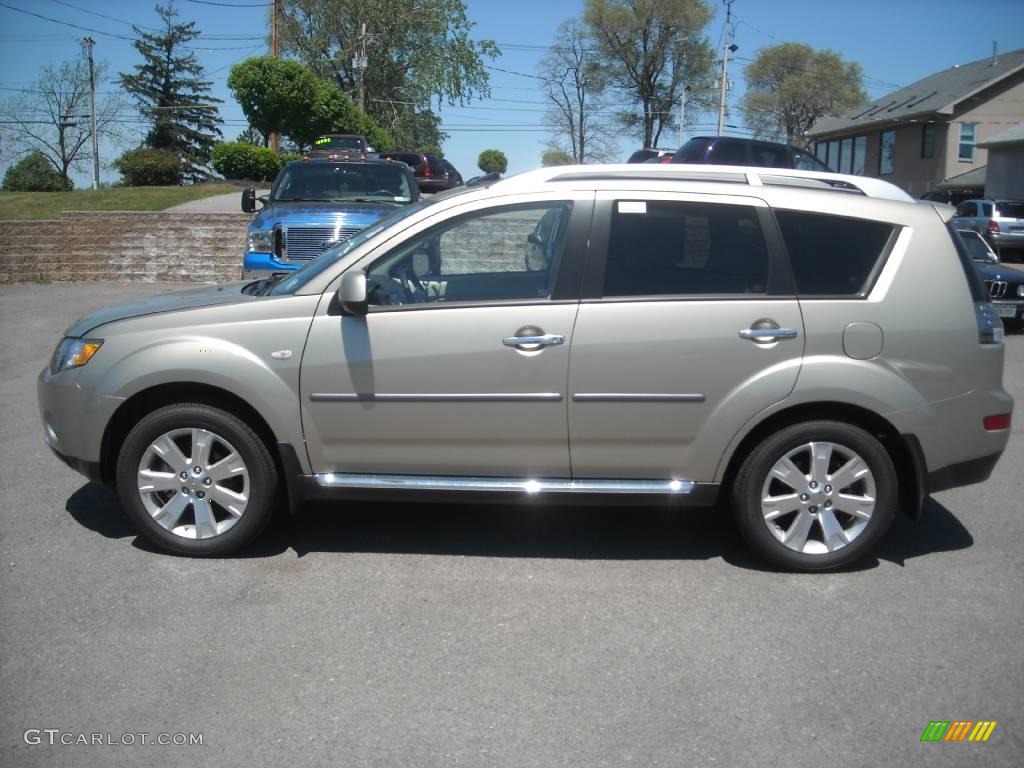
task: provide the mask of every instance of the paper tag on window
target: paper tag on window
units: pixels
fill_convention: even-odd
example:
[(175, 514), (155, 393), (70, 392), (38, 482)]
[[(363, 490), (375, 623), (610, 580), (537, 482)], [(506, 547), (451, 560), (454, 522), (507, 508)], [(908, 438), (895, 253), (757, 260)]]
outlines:
[(622, 213), (645, 214), (647, 210), (646, 206), (646, 202), (640, 201), (620, 201), (618, 204), (618, 212)]

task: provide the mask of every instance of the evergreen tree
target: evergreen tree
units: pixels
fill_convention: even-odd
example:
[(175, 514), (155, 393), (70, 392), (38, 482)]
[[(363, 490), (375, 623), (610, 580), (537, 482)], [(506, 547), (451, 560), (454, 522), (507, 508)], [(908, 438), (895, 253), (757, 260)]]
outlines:
[(182, 159), (182, 179), (193, 183), (210, 177), (207, 169), (213, 145), (222, 134), (218, 126), (223, 122), (215, 105), (223, 102), (209, 94), (212, 82), (204, 79), (203, 67), (186, 44), (201, 34), (195, 27), (195, 22), (177, 24), (173, 21), (179, 15), (172, 2), (167, 6), (156, 5), (156, 10), (163, 22), (164, 31), (156, 34), (145, 33), (133, 26), (137, 37), (133, 44), (144, 59), (144, 64), (136, 65), (134, 74), (121, 74), (122, 87), (135, 98), (143, 115), (154, 124), (144, 140), (149, 148), (176, 151)]

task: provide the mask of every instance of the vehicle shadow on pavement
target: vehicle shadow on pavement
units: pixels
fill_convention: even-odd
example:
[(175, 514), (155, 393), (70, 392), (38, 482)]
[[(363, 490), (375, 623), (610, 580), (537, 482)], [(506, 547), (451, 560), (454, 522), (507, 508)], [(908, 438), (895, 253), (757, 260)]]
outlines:
[[(572, 507), (534, 504), (510, 505), (482, 505), (425, 503), (343, 502), (335, 504), (310, 504), (296, 518), (280, 513), (259, 540), (234, 557), (245, 559), (275, 557), (292, 549), (299, 558), (311, 552), (384, 553), (501, 557), (630, 560), (694, 560), (720, 557), (733, 566), (755, 570), (772, 570), (747, 549), (727, 511), (658, 506)], [(971, 547), (974, 538), (952, 512), (933, 499), (928, 499), (922, 521), (918, 525), (900, 513), (876, 555), (847, 570), (857, 571), (876, 567), (881, 559), (904, 567), (908, 559)], [(80, 525), (108, 538), (134, 537), (134, 546), (153, 552), (161, 552), (138, 534), (124, 515), (115, 492), (103, 486), (88, 482), (68, 498), (66, 509)]]

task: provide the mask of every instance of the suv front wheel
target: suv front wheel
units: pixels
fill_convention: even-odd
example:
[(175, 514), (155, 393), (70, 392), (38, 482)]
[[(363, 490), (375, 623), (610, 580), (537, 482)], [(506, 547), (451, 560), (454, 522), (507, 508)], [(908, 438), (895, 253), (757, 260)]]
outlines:
[(125, 439), (117, 461), (117, 488), (124, 509), (143, 535), (162, 548), (192, 556), (221, 556), (237, 550), (257, 536), (271, 519), (277, 498), (278, 473), (266, 445), (251, 428), (231, 413), (204, 404), (180, 404), (160, 408), (139, 421)]
[(732, 489), (733, 511), (743, 537), (758, 553), (776, 565), (792, 570), (817, 571), (843, 567), (871, 553), (890, 525), (897, 505), (897, 480), (892, 460), (878, 440), (862, 429), (842, 422), (817, 421), (792, 425), (768, 437), (750, 453), (742, 465)]

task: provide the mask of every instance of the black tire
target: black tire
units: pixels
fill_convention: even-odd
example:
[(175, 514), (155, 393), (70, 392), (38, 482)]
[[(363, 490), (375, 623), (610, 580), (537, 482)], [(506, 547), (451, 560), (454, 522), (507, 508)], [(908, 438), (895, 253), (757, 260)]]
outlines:
[[(898, 505), (897, 477), (891, 458), (879, 441), (863, 429), (843, 422), (814, 421), (792, 425), (768, 437), (751, 452), (741, 466), (731, 489), (733, 514), (742, 535), (752, 549), (775, 566), (797, 571), (823, 571), (847, 566), (870, 554), (876, 547), (890, 526)], [(833, 520), (847, 521), (854, 531), (856, 524), (864, 525), (849, 542), (831, 551), (810, 553), (796, 550), (786, 545), (771, 531), (762, 511), (762, 493), (769, 482), (769, 474), (779, 461), (811, 442), (833, 443), (837, 450), (833, 451), (833, 462), (841, 462), (844, 458), (843, 450), (853, 451), (866, 463), (874, 484), (874, 507), (866, 524), (839, 510), (838, 489), (834, 489)], [(807, 546), (817, 548), (816, 535), (821, 542), (821, 548), (826, 548), (821, 507), (802, 507), (815, 510)], [(810, 498), (778, 505), (787, 508), (793, 504), (815, 504), (817, 498), (825, 499), (823, 485), (820, 490), (807, 488)], [(778, 517), (780, 530), (802, 513), (794, 512), (792, 517)]]
[[(252, 429), (237, 417), (221, 409), (199, 403), (186, 403), (163, 407), (147, 415), (132, 428), (121, 447), (116, 468), (116, 480), (119, 497), (128, 516), (143, 536), (161, 548), (189, 556), (222, 556), (238, 551), (260, 534), (271, 520), (279, 498), (279, 481), (277, 469), (266, 445)], [(161, 526), (147, 508), (138, 489), (140, 464), (151, 444), (163, 435), (181, 429), (203, 429), (214, 433), (232, 446), (243, 462), (248, 474), (248, 501), (241, 516), (224, 532), (205, 538), (187, 538)], [(228, 519), (222, 507), (212, 506), (222, 518)]]

